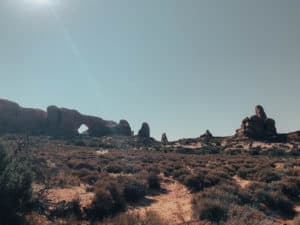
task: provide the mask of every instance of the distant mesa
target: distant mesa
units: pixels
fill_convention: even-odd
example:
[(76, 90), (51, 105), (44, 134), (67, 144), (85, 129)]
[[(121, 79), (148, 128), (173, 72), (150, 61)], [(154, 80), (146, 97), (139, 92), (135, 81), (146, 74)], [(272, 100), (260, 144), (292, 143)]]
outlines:
[(88, 129), (87, 133), (91, 136), (119, 135), (126, 136), (131, 136), (132, 134), (131, 128), (129, 124), (126, 120), (121, 120), (119, 124), (113, 121), (104, 120), (101, 118), (82, 114), (75, 110), (64, 108), (59, 108), (55, 106), (50, 106), (47, 108), (47, 112), (39, 109), (24, 108), (13, 102), (6, 100), (0, 99), (0, 133), (28, 133), (32, 135), (66, 136), (78, 135), (78, 129), (84, 124)]
[(242, 121), (241, 128), (237, 130), (236, 135), (239, 137), (245, 137), (263, 139), (267, 139), (271, 137), (277, 136), (277, 132), (275, 124), (275, 120), (268, 118), (265, 112), (263, 107), (261, 105), (257, 105), (255, 109), (255, 115), (251, 116), (252, 117), (247, 117)]
[(138, 133), (138, 137), (145, 138), (150, 138), (150, 128), (148, 124), (149, 123), (144, 122), (142, 125), (142, 126)]

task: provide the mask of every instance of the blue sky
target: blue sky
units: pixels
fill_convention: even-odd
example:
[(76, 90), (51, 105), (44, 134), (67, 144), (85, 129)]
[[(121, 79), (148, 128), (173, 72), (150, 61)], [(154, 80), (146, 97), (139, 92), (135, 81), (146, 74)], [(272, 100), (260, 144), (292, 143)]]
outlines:
[(253, 113), (256, 104), (263, 104), (268, 115), (276, 119), (278, 130), (282, 132), (300, 129), (300, 89), (300, 0), (229, 0), (225, 1), (207, 0), (132, 0), (128, 1), (124, 0), (50, 0), (44, 4), (34, 0), (1, 0), (0, 5), (0, 96), (17, 102), (24, 106), (43, 108), (53, 104), (76, 109), (83, 113), (117, 121), (123, 118), (128, 120), (136, 132), (144, 121), (149, 122), (154, 137), (160, 138), (161, 133), (166, 132), (170, 139), (199, 136), (208, 128), (214, 135), (231, 135), (240, 125), (242, 119)]

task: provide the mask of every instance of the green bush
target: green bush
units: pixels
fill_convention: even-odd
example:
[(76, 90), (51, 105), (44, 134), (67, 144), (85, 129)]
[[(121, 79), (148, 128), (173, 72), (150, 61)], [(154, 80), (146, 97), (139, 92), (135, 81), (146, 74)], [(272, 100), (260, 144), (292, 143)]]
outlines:
[(25, 213), (29, 211), (31, 207), (32, 193), (32, 175), (29, 164), (25, 159), (21, 159), (15, 155), (14, 159), (8, 156), (2, 145), (0, 145), (0, 205), (0, 224), (22, 224), (22, 221), (24, 218)]

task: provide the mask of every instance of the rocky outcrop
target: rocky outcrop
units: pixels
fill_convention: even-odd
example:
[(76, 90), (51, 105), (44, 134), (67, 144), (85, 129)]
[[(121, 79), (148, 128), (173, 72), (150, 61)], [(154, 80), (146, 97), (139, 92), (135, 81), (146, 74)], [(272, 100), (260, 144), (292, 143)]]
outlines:
[(117, 133), (121, 135), (128, 136), (132, 136), (133, 134), (133, 133), (129, 124), (128, 121), (124, 120), (120, 120), (120, 121), (117, 127)]
[(166, 133), (163, 133), (161, 138), (161, 142), (164, 144), (167, 144), (168, 143), (168, 139)]
[(138, 133), (138, 137), (145, 138), (150, 138), (150, 128), (148, 124), (149, 123), (144, 122), (142, 125), (142, 126)]
[(55, 106), (49, 106), (46, 112), (37, 109), (23, 108), (17, 104), (6, 100), (0, 100), (0, 133), (18, 133), (43, 134), (53, 136), (67, 136), (78, 135), (78, 130), (80, 126), (84, 124), (88, 127), (88, 133), (90, 136), (121, 135), (130, 136), (132, 133), (129, 123), (122, 119), (119, 124), (115, 122), (104, 120), (100, 118), (92, 116), (84, 115), (75, 110), (72, 110), (64, 108), (59, 108)]
[(262, 106), (258, 105), (255, 109), (255, 115), (250, 117), (245, 118), (242, 122), (241, 128), (237, 130), (236, 135), (240, 137), (244, 137), (257, 138), (265, 139), (276, 136), (277, 132), (275, 124), (275, 120), (268, 118)]
[(5, 100), (0, 100), (0, 133), (22, 133), (41, 134), (45, 131), (47, 114), (42, 110), (27, 108), (22, 108), (16, 103)]
[(209, 130), (205, 130), (207, 131), (199, 137), (202, 138), (209, 139), (213, 138), (213, 135), (212, 134)]

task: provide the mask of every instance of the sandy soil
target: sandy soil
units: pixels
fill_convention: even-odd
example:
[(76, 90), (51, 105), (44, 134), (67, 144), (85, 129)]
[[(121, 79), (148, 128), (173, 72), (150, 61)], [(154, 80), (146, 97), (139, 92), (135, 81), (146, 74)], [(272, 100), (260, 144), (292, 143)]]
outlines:
[(191, 206), (192, 195), (187, 188), (176, 181), (173, 180), (169, 183), (165, 183), (161, 186), (167, 191), (159, 195), (151, 196), (147, 196), (147, 199), (154, 202), (148, 206), (144, 207), (140, 207), (132, 210), (133, 212), (137, 212), (142, 214), (149, 210), (157, 212), (165, 220), (171, 225), (188, 224), (193, 224), (188, 222), (192, 221), (192, 204)]
[(233, 178), (236, 182), (241, 188), (244, 188), (251, 184), (251, 181), (240, 178), (239, 176), (235, 175)]
[(57, 203), (62, 201), (71, 202), (72, 200), (79, 199), (81, 206), (84, 207), (88, 206), (91, 203), (94, 196), (94, 193), (86, 191), (87, 187), (85, 185), (81, 184), (80, 186), (76, 186), (69, 188), (64, 188), (60, 189), (58, 188), (49, 190), (48, 199), (52, 201), (53, 203)]

